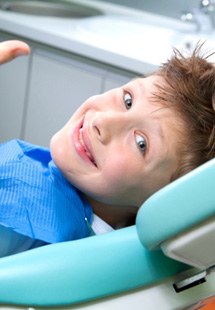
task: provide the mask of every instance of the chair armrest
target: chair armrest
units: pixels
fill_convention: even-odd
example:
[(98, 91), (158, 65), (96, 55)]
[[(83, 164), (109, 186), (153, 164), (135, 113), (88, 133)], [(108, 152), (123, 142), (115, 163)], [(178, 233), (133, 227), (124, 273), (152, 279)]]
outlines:
[(137, 235), (136, 227), (132, 226), (105, 234), (91, 237), (75, 241), (60, 243), (46, 246), (11, 256), (0, 259), (0, 303), (34, 306), (60, 306), (83, 302), (127, 291), (154, 283), (177, 273), (183, 270), (187, 269), (187, 265), (182, 264), (168, 258), (160, 251), (156, 251), (150, 252), (142, 246)]

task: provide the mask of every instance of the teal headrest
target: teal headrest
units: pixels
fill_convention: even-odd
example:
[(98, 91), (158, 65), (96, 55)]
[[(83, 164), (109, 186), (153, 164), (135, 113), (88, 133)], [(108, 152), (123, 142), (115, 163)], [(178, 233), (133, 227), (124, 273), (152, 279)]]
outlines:
[(173, 182), (150, 197), (141, 207), (137, 215), (136, 224), (139, 237), (142, 243), (146, 248), (151, 249), (158, 247), (162, 242), (170, 238), (215, 215), (215, 196), (214, 192), (215, 186), (215, 158), (206, 163), (184, 176)]

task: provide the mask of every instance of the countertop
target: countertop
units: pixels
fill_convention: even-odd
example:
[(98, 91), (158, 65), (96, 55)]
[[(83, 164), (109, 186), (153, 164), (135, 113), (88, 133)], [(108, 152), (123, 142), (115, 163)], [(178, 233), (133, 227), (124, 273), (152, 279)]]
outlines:
[(144, 12), (140, 12), (134, 9), (127, 8), (117, 5), (104, 2), (99, 2), (95, 0), (79, 0), (78, 2), (96, 7), (102, 10), (104, 14), (100, 16), (81, 19), (46, 17), (42, 17), (9, 12), (0, 11), (0, 31), (6, 32), (42, 43), (98, 61), (107, 64), (123, 69), (141, 74), (153, 71), (171, 55), (173, 46), (180, 47), (187, 31), (192, 33), (193, 29), (193, 25), (186, 25), (179, 21), (150, 13)]

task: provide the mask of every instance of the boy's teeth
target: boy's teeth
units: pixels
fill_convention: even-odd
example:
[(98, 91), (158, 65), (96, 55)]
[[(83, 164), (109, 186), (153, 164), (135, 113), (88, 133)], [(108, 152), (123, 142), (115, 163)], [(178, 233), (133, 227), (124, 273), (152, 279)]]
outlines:
[(79, 132), (79, 138), (80, 142), (82, 145), (83, 147), (84, 145), (83, 138), (82, 137), (82, 133), (83, 129), (81, 128)]
[(93, 163), (95, 166), (96, 164), (93, 158), (92, 157), (92, 156), (89, 152), (85, 147), (85, 146), (82, 135), (83, 128), (80, 128), (79, 133), (79, 140), (82, 146), (83, 146), (88, 157)]

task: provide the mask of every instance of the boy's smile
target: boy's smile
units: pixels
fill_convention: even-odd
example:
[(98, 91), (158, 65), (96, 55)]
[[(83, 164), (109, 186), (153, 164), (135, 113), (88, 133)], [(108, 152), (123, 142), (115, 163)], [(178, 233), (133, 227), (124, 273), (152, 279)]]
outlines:
[(152, 102), (151, 97), (155, 89), (155, 83), (162, 82), (159, 77), (151, 76), (150, 77), (137, 79), (121, 87), (90, 98), (84, 102), (63, 128), (55, 134), (51, 141), (51, 151), (53, 159), (66, 178), (89, 198), (93, 206), (93, 200), (101, 204), (131, 208), (136, 209), (153, 193), (170, 182), (171, 178), (177, 167), (180, 148), (180, 140), (176, 113), (171, 109)]
[(90, 164), (93, 164), (96, 168), (97, 166), (94, 154), (92, 147), (91, 142), (88, 135), (87, 128), (86, 128), (84, 120), (82, 122), (75, 127), (73, 132), (72, 133), (71, 138), (74, 144), (74, 147), (77, 153), (82, 159)]

